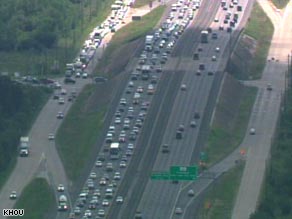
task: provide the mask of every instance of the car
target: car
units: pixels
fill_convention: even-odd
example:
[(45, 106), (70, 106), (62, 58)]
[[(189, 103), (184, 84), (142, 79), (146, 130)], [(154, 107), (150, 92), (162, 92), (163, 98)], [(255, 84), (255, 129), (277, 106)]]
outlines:
[(220, 48), (218, 47), (216, 47), (215, 50), (218, 54), (220, 52)]
[(182, 209), (180, 207), (176, 207), (178, 208), (175, 208), (175, 214), (179, 215), (183, 213)]
[(48, 136), (48, 140), (54, 140), (55, 138), (54, 134), (50, 133)]
[(134, 149), (134, 145), (131, 143), (129, 143), (127, 147), (127, 149), (132, 150)]
[(214, 61), (218, 60), (217, 59), (217, 57), (216, 56), (212, 56), (211, 60)]
[(210, 76), (214, 75), (214, 72), (212, 71), (208, 71), (208, 75)]
[(102, 206), (106, 207), (109, 206), (110, 202), (109, 204), (109, 200), (105, 199), (102, 201)]
[(201, 70), (198, 69), (196, 72), (196, 75), (199, 76), (201, 75)]
[(59, 98), (58, 103), (61, 105), (65, 103), (65, 102), (64, 98)]
[(76, 206), (73, 211), (75, 215), (80, 215), (81, 213), (81, 208), (77, 206)]
[(103, 165), (102, 161), (98, 160), (97, 160), (95, 164), (96, 167), (102, 167)]
[(80, 78), (81, 77), (81, 73), (80, 72), (76, 72), (75, 76), (76, 78)]
[(255, 132), (256, 134), (255, 128), (250, 128), (250, 133), (249, 131), (250, 135), (255, 135)]
[(67, 84), (75, 84), (76, 82), (77, 81), (69, 77), (65, 77), (64, 79), (64, 83)]
[(200, 113), (199, 112), (195, 112), (194, 114), (194, 118), (197, 119), (201, 118), (200, 117)]
[(195, 120), (192, 120), (190, 123), (190, 127), (195, 128), (197, 125)]
[(132, 156), (133, 152), (133, 150), (127, 149), (126, 152), (126, 156)]
[(63, 184), (59, 184), (57, 188), (57, 191), (60, 192), (64, 192), (65, 190), (65, 188)]
[(181, 90), (184, 91), (188, 88), (187, 87), (186, 84), (182, 84), (181, 86)]
[(196, 194), (195, 193), (193, 189), (190, 189), (188, 192), (188, 196), (192, 197)]
[(17, 198), (17, 194), (16, 191), (12, 191), (9, 197), (11, 200), (15, 200)]
[(180, 124), (182, 125), (179, 125), (178, 130), (182, 132), (185, 130), (184, 125)]
[(57, 100), (61, 97), (57, 94), (54, 94), (53, 97), (54, 100)]
[(82, 74), (82, 78), (85, 79), (88, 77), (88, 73), (84, 72)]
[(103, 186), (107, 184), (107, 182), (105, 178), (101, 178), (99, 182), (99, 185)]
[(99, 209), (97, 215), (98, 213), (98, 216), (104, 217), (105, 215), (105, 210), (103, 209)]
[(267, 89), (268, 91), (272, 91), (272, 85), (271, 84), (267, 84)]
[(182, 139), (182, 135), (183, 136), (181, 131), (177, 130), (176, 133), (176, 139)]
[(76, 216), (74, 212), (70, 212), (69, 216), (67, 217), (70, 219), (75, 219), (75, 215)]
[(170, 152), (169, 147), (169, 145), (168, 144), (164, 144), (163, 146), (162, 144), (162, 153), (169, 153)]
[(57, 117), (56, 115), (57, 119), (63, 119), (64, 117), (64, 113), (62, 112), (58, 112)]
[(101, 196), (101, 192), (100, 189), (95, 189), (93, 195), (93, 197), (100, 197)]
[(126, 162), (125, 161), (121, 161), (119, 165), (120, 167), (121, 168), (125, 168), (126, 166)]
[(219, 18), (217, 17), (215, 17), (214, 22), (219, 22)]
[(121, 196), (117, 196), (116, 201), (116, 203), (120, 204), (123, 203), (123, 197)]
[(91, 217), (92, 217), (92, 214), (91, 209), (90, 211), (89, 209), (85, 211), (84, 216)]
[(120, 172), (115, 172), (113, 179), (116, 180), (120, 180), (121, 179), (121, 175)]
[(97, 175), (95, 172), (91, 172), (89, 177), (92, 179), (96, 179)]
[(219, 28), (219, 30), (224, 30), (224, 25), (220, 25)]

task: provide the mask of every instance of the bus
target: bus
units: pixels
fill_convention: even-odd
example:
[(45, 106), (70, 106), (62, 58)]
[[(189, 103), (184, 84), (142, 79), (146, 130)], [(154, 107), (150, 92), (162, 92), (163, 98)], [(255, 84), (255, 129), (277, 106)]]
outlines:
[(119, 143), (111, 143), (110, 146), (110, 152), (109, 150), (110, 154), (110, 159), (114, 160), (119, 158), (120, 154), (120, 147)]

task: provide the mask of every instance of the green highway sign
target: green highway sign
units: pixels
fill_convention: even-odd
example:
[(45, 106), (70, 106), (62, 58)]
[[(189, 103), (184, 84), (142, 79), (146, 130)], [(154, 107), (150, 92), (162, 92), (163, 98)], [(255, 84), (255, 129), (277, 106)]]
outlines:
[(195, 175), (170, 175), (170, 179), (172, 180), (176, 180), (180, 181), (180, 180), (184, 181), (182, 180), (187, 180), (189, 181), (197, 179), (197, 176)]
[(169, 180), (170, 178), (170, 174), (167, 172), (155, 172), (151, 174), (151, 179), (154, 180)]
[(173, 175), (181, 175), (186, 176), (193, 175), (197, 176), (198, 171), (196, 170), (198, 169), (197, 166), (171, 166), (170, 169), (170, 174)]
[(170, 171), (171, 172), (153, 172), (151, 175), (151, 179), (154, 180), (193, 180), (197, 179), (198, 171), (198, 170), (197, 166), (171, 166)]

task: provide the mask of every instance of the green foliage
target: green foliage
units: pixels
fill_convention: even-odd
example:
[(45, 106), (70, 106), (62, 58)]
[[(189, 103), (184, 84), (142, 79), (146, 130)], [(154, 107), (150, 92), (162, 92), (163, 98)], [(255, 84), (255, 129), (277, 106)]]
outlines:
[(32, 87), (26, 87), (16, 83), (12, 81), (6, 77), (0, 77), (0, 166), (1, 174), (7, 170), (10, 166), (16, 155), (17, 147), (19, 143), (19, 137), (27, 132), (44, 102), (47, 98), (50, 90), (44, 88)]
[[(14, 207), (17, 209), (24, 209), (24, 214), (23, 219), (42, 219), (47, 218), (47, 214), (55, 207), (56, 207), (56, 202), (53, 190), (50, 187), (46, 180), (42, 178), (37, 178), (33, 180), (24, 188), (24, 189), (21, 195), (17, 201)], [(9, 218), (13, 218), (15, 217), (11, 217)]]
[[(207, 193), (206, 197), (204, 199), (204, 208), (200, 210), (198, 219), (222, 219), (231, 218), (231, 215), (235, 199), (240, 183), (244, 167), (244, 163), (241, 163), (233, 169), (224, 174), (214, 185)], [(207, 203), (210, 203), (210, 208), (206, 208)]]
[[(253, 61), (249, 70), (249, 75), (250, 75), (252, 79), (256, 79), (260, 78), (265, 66), (268, 53), (270, 46), (270, 45), (274, 30), (272, 22), (270, 20), (264, 12), (257, 2), (255, 2), (251, 16), (247, 25), (244, 33), (254, 38), (257, 42), (257, 46)], [(258, 28), (260, 27), (266, 27), (264, 28)]]
[(263, 218), (272, 219), (292, 219), (292, 186), (291, 188), (292, 180), (292, 168), (291, 170), (292, 162), (292, 146), (292, 123), (291, 125), (292, 117), (292, 91), (290, 90), (288, 94), (286, 110), (281, 115), (279, 128), (274, 145), (273, 145), (270, 164), (267, 172), (266, 181), (264, 186), (264, 190), (262, 195), (262, 199), (257, 210), (251, 217), (251, 219), (259, 219)]
[[(206, 151), (209, 156), (210, 163), (216, 163), (227, 155), (240, 145), (245, 134), (249, 120), (248, 119), (250, 115), (255, 99), (257, 91), (257, 89), (253, 87), (245, 87), (242, 98), (240, 102), (239, 108), (234, 118), (229, 121), (225, 121), (226, 123), (230, 123), (230, 127), (226, 128), (226, 124), (216, 124), (211, 128), (211, 132), (209, 136)], [(220, 99), (218, 106), (228, 107), (224, 101)]]

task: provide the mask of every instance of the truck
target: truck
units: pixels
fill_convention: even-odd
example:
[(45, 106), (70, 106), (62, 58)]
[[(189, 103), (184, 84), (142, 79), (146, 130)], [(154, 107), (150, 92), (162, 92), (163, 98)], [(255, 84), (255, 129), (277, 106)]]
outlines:
[(20, 138), (20, 146), (19, 155), (22, 157), (27, 157), (29, 154), (29, 137), (25, 136), (21, 137)]
[(208, 36), (209, 32), (207, 30), (203, 30), (202, 32), (201, 30), (201, 43), (208, 43)]
[(118, 142), (114, 142), (110, 144), (110, 159), (115, 160), (119, 158), (120, 154), (120, 144)]
[(61, 195), (59, 196), (58, 205), (58, 210), (61, 211), (67, 211), (68, 209), (68, 201), (66, 196), (65, 195)]
[(145, 41), (146, 47), (147, 45), (152, 46), (154, 42), (154, 36), (152, 35), (146, 35)]

